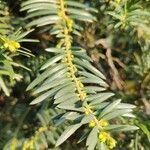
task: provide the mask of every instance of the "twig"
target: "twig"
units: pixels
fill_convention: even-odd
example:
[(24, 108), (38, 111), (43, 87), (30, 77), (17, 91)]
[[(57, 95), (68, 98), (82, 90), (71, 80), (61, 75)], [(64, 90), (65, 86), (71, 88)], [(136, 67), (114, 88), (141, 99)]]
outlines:
[(115, 61), (122, 67), (125, 68), (125, 66), (119, 59), (115, 58), (112, 57), (111, 50), (108, 43), (107, 43), (106, 39), (101, 39), (97, 41), (96, 44), (97, 45), (101, 44), (103, 47), (104, 48), (106, 49), (106, 59), (108, 64), (111, 69), (112, 75), (113, 81), (114, 79), (115, 85), (116, 85), (118, 89), (122, 90), (123, 88), (124, 82), (122, 80), (116, 67), (114, 64), (114, 60)]
[(115, 83), (118, 89), (122, 90), (123, 89), (123, 85), (124, 83), (120, 77), (119, 73), (115, 66), (113, 62), (113, 59), (111, 54), (111, 50), (109, 47), (106, 51), (106, 55), (108, 64), (110, 67), (112, 72), (112, 76)]

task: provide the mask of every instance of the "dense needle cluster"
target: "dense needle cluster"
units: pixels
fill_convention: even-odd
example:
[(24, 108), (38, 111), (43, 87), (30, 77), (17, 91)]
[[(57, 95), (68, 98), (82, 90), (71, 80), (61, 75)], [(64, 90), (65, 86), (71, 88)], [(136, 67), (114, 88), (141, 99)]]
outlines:
[[(64, 48), (65, 54), (65, 56), (62, 61), (63, 63), (67, 64), (68, 68), (67, 76), (74, 82), (75, 82), (76, 88), (76, 93), (77, 93), (80, 100), (84, 100), (86, 98), (86, 94), (84, 90), (84, 86), (80, 80), (76, 77), (77, 68), (76, 67), (73, 63), (74, 56), (72, 55), (71, 46), (72, 42), (72, 38), (70, 34), (71, 34), (73, 26), (73, 21), (67, 16), (65, 12), (65, 8), (64, 5), (65, 5), (63, 0), (60, 0), (60, 5), (61, 10), (58, 15), (61, 17), (63, 22), (62, 25), (64, 25), (63, 31), (62, 32), (64, 39), (60, 40), (60, 42), (61, 44), (58, 44), (61, 48), (61, 45), (62, 45), (62, 48)], [(88, 103), (85, 109), (85, 113), (86, 115), (90, 114), (90, 113), (94, 115), (93, 119), (89, 124), (90, 127), (95, 127), (93, 126), (97, 125), (101, 128), (106, 127), (108, 124), (108, 122), (104, 120), (100, 120), (100, 122), (96, 117), (94, 113), (88, 105)], [(99, 138), (101, 142), (103, 142), (111, 148), (115, 147), (116, 143), (114, 139), (112, 137), (108, 136), (107, 135), (106, 140), (101, 140), (102, 133), (100, 131)]]

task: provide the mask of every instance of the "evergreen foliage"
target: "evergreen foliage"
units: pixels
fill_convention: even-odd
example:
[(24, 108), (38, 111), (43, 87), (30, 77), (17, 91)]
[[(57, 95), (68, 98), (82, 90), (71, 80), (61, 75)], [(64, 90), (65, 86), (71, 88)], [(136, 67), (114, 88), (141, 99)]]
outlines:
[[(9, 150), (45, 150), (49, 149), (58, 150), (82, 149), (93, 150), (104, 150), (111, 149), (124, 150), (143, 149), (148, 150), (150, 145), (150, 135), (148, 118), (150, 114), (150, 105), (148, 100), (150, 96), (150, 55), (149, 46), (150, 42), (149, 17), (150, 15), (147, 1), (131, 0), (101, 0), (90, 1), (62, 0), (17, 0), (14, 4), (8, 0), (6, 1), (0, 0), (0, 93), (0, 106), (2, 105), (0, 116), (1, 121), (0, 126), (0, 149)], [(146, 136), (146, 141), (142, 141)], [(145, 112), (142, 115), (141, 111)]]

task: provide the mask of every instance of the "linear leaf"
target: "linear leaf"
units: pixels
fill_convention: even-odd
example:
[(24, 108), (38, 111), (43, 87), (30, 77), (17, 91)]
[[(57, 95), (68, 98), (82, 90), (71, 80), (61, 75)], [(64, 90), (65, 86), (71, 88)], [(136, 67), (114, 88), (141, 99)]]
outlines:
[(47, 98), (48, 98), (54, 95), (55, 93), (54, 94), (55, 89), (48, 91), (36, 98), (29, 104), (31, 105), (36, 104), (41, 102)]
[(0, 86), (4, 92), (5, 92), (6, 96), (10, 96), (10, 95), (9, 91), (2, 78), (1, 76), (0, 78)]
[(99, 127), (95, 126), (90, 133), (88, 137), (86, 142), (86, 146), (88, 146), (87, 150), (94, 150), (95, 147), (97, 142), (97, 140), (98, 128)]
[(63, 95), (67, 95), (66, 94), (71, 92), (75, 90), (75, 86), (72, 82), (72, 84), (68, 85), (65, 87), (59, 90), (57, 94), (56, 94), (54, 98), (56, 99), (60, 97), (63, 97)]
[(27, 90), (31, 90), (33, 88), (38, 84), (48, 77), (48, 76), (52, 74), (58, 70), (66, 67), (65, 66), (64, 64), (57, 64), (51, 68), (48, 69), (37, 77), (36, 79), (31, 82), (31, 83), (27, 88)]
[(56, 48), (47, 48), (45, 49), (47, 52), (60, 53), (62, 52), (62, 49)]
[(85, 68), (99, 77), (105, 80), (106, 79), (104, 75), (98, 70), (94, 67), (87, 61), (82, 61), (79, 59), (75, 58), (74, 61), (76, 64), (80, 65)]
[(41, 68), (41, 70), (43, 70), (57, 62), (63, 58), (65, 56), (62, 54), (58, 54), (60, 55), (57, 55), (48, 60)]
[(75, 99), (73, 98), (79, 99), (75, 93), (74, 91), (69, 93), (68, 93), (64, 96), (60, 97), (56, 99), (55, 100), (54, 104), (57, 104), (68, 100)]
[(128, 125), (109, 125), (109, 126), (104, 128), (105, 130), (110, 131), (128, 131), (137, 130), (138, 128), (139, 127)]
[(82, 124), (78, 124), (70, 126), (62, 133), (62, 134), (59, 138), (56, 143), (56, 146), (59, 146), (60, 145), (73, 134), (76, 130), (82, 126)]
[(116, 117), (122, 116), (122, 115), (127, 113), (132, 112), (132, 109), (125, 109), (121, 110), (116, 110), (113, 112), (107, 114), (102, 117), (107, 120), (108, 120), (112, 119)]
[(114, 96), (114, 93), (108, 92), (103, 93), (105, 92), (101, 93), (100, 93), (93, 95), (89, 96), (87, 99), (87, 101), (91, 101), (91, 103), (92, 105), (100, 103), (104, 101), (113, 96)]
[(36, 94), (44, 91), (58, 86), (59, 85), (65, 84), (70, 81), (68, 78), (66, 78), (62, 77), (61, 79), (60, 77), (58, 81), (58, 79), (54, 80), (53, 81), (43, 85), (38, 88), (34, 91), (34, 94)]
[(111, 103), (104, 109), (103, 110), (100, 114), (100, 117), (102, 117), (106, 114), (112, 111), (121, 101), (122, 100), (117, 100)]

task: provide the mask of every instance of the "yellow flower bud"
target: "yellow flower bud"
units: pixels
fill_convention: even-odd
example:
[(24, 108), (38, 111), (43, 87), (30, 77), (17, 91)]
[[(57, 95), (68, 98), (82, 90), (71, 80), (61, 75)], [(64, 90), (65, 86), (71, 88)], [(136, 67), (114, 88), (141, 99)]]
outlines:
[(119, 4), (121, 0), (117, 0), (115, 1)]
[(90, 111), (89, 110), (85, 108), (84, 112), (86, 115), (90, 114)]
[(70, 79), (71, 75), (68, 71), (67, 73), (67, 77), (69, 77)]
[(11, 146), (10, 150), (16, 150), (17, 145), (17, 141), (18, 142), (16, 138), (13, 138), (12, 143), (11, 141)]
[(20, 44), (18, 42), (12, 41), (8, 39), (5, 40), (3, 45), (5, 49), (7, 49), (12, 52), (16, 52), (19, 47), (20, 49)]
[(14, 42), (14, 45), (17, 49), (20, 48), (20, 44), (18, 42)]
[(95, 120), (92, 120), (89, 124), (90, 129), (91, 128), (95, 126), (96, 124)]
[(110, 149), (114, 148), (116, 145), (117, 144), (116, 140), (111, 137), (109, 137), (107, 141), (107, 144)]
[(22, 150), (28, 150), (30, 147), (30, 140), (29, 142), (28, 140), (24, 142)]
[(9, 46), (9, 44), (8, 43), (4, 43), (4, 48), (6, 48), (6, 50)]
[(74, 55), (71, 55), (72, 60), (74, 57)]
[(72, 31), (73, 21), (72, 19), (67, 19), (67, 25), (70, 32)]
[(30, 150), (34, 149), (34, 142), (35, 141), (31, 140), (29, 145), (30, 149)]
[(83, 88), (84, 86), (81, 82), (80, 80), (79, 83), (80, 88)]
[(105, 120), (101, 119), (99, 122), (99, 126), (102, 127), (107, 127), (108, 126), (108, 122)]
[(11, 52), (15, 52), (16, 50), (16, 49), (13, 45), (9, 45), (8, 48)]
[(74, 65), (71, 64), (69, 68), (70, 71), (73, 75), (75, 72), (75, 71), (74, 67), (75, 69)]
[(111, 137), (109, 133), (104, 132), (100, 132), (99, 137), (100, 142), (104, 143), (111, 149), (115, 147), (117, 143), (116, 140)]
[(84, 108), (84, 112), (86, 115), (90, 115), (88, 114), (93, 113), (93, 111), (92, 111), (90, 106), (89, 105), (85, 107)]
[(104, 132), (100, 132), (99, 137), (100, 142), (104, 142), (103, 143), (107, 142), (107, 140), (110, 136), (108, 133)]
[(86, 93), (82, 92), (81, 94), (80, 92), (80, 96), (81, 100), (84, 100), (86, 97)]
[(63, 61), (61, 62), (66, 63), (67, 62), (67, 58), (65, 58), (61, 60)]
[(66, 57), (68, 57), (68, 62), (71, 62), (72, 60), (71, 56), (70, 55)]
[(40, 127), (38, 130), (39, 133), (43, 132), (48, 128), (44, 127)]

